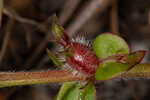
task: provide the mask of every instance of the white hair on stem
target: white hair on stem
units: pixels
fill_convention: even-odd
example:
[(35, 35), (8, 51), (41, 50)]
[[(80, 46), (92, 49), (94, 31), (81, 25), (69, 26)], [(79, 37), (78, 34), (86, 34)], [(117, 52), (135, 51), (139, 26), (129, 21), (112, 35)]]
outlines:
[(75, 37), (73, 37), (71, 41), (74, 42), (80, 43), (89, 47), (91, 47), (92, 41), (86, 39), (85, 36), (86, 35), (80, 34)]

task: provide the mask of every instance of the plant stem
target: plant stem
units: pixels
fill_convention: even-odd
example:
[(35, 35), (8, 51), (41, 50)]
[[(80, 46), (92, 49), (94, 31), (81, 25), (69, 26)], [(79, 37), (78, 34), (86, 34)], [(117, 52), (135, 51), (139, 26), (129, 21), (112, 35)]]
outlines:
[[(73, 81), (84, 80), (84, 78), (77, 76), (73, 76), (71, 72), (60, 70), (47, 70), (49, 71), (45, 71), (29, 72), (0, 72), (0, 88), (5, 87), (25, 85), (38, 84), (54, 83), (59, 82)], [(128, 78), (126, 79), (135, 78), (150, 78), (150, 64), (138, 64), (129, 71), (126, 73), (121, 75), (121, 78)]]
[(121, 75), (122, 78), (146, 78), (144, 79), (150, 78), (150, 64), (139, 64), (135, 66), (130, 70), (126, 73)]
[(0, 72), (0, 88), (5, 87), (13, 86), (22, 85), (38, 84), (50, 83), (59, 82), (71, 81), (82, 80), (84, 80), (81, 77), (77, 76), (73, 76), (72, 73), (71, 73), (67, 71), (57, 70), (53, 71), (51, 70), (47, 70), (49, 71), (45, 71), (31, 72)]

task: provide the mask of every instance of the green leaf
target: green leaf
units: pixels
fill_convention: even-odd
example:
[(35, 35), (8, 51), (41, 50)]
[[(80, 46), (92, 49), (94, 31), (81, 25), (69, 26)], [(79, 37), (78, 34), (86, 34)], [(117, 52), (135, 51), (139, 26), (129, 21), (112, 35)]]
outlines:
[(143, 58), (145, 56), (146, 52), (145, 50), (141, 50), (133, 52), (128, 55), (126, 55), (122, 58), (122, 62), (127, 63), (132, 65), (139, 64)]
[(56, 39), (61, 39), (63, 36), (64, 29), (59, 25), (57, 23), (57, 17), (55, 15), (53, 18), (52, 29), (53, 29), (53, 33)]
[(46, 50), (47, 52), (49, 57), (57, 67), (60, 67), (64, 64), (62, 62), (58, 61), (55, 55), (48, 49)]
[(57, 100), (57, 96), (56, 95), (53, 99), (53, 100)]
[(95, 94), (95, 88), (93, 84), (91, 83), (89, 84), (84, 88), (80, 91), (80, 95), (78, 99), (79, 100), (95, 100), (95, 96), (96, 92)]
[(66, 46), (70, 44), (70, 39), (68, 35), (66, 33), (64, 29), (61, 25), (58, 24), (56, 14), (53, 18), (52, 27), (52, 32), (57, 42), (64, 46)]
[(82, 87), (82, 85), (76, 82), (65, 82), (61, 88), (58, 95), (57, 94), (57, 99), (54, 100), (94, 100), (95, 96), (95, 89), (94, 85), (90, 83), (91, 84), (88, 84), (85, 88), (81, 89)]
[(146, 52), (147, 51), (142, 50), (141, 51), (137, 51), (129, 54), (123, 55), (125, 56), (121, 58), (123, 59), (117, 60), (119, 59), (112, 59), (116, 57), (114, 56), (115, 57), (111, 57), (111, 59), (107, 59), (101, 63), (100, 63), (98, 68), (95, 74), (96, 81), (97, 80), (106, 80), (111, 79), (117, 76), (123, 74), (121, 73), (126, 72), (133, 67), (137, 64), (141, 63), (140, 62), (143, 58)]
[(116, 35), (108, 33), (103, 33), (105, 34), (102, 34), (97, 37), (96, 38), (93, 43), (93, 46), (92, 44), (95, 53), (97, 57), (101, 59), (104, 58), (109, 57), (107, 56), (112, 56), (116, 54), (128, 54), (130, 51), (128, 46), (126, 42), (120, 37)]
[(75, 82), (65, 82), (61, 88), (57, 97), (57, 100), (77, 100), (77, 99), (79, 95), (79, 90), (80, 86)]
[(95, 79), (98, 80), (108, 80), (113, 78), (119, 75), (123, 72), (127, 70), (131, 67), (129, 64), (125, 64), (118, 62), (114, 60), (109, 60), (105, 61), (100, 64), (99, 65), (99, 66), (95, 74)]

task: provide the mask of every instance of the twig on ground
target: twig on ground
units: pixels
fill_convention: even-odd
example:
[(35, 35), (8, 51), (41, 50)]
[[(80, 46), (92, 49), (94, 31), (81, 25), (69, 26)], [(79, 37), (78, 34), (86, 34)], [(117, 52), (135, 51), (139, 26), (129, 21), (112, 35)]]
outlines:
[(117, 0), (114, 0), (112, 3), (112, 7), (110, 11), (110, 29), (112, 33), (119, 34), (119, 30), (118, 19), (118, 13)]
[[(14, 19), (21, 23), (23, 23), (33, 25), (35, 26), (45, 33), (48, 33), (48, 29), (47, 27), (51, 19), (51, 17), (48, 17), (48, 19), (45, 19), (47, 20), (42, 23), (39, 23), (33, 20), (24, 18), (18, 15), (15, 11), (11, 10), (8, 8), (4, 8), (3, 13), (10, 17), (12, 19)], [(31, 67), (33, 65), (31, 65), (36, 58), (38, 57), (42, 50), (44, 50), (45, 47), (47, 43), (50, 38), (50, 34), (49, 34), (47, 35), (46, 35), (42, 42), (41, 41), (41, 45), (40, 43), (39, 45), (35, 50), (31, 56), (30, 56), (25, 64), (25, 66)], [(30, 42), (31, 42), (29, 38), (31, 37), (29, 36), (28, 35), (32, 32), (28, 32), (26, 36), (27, 36), (26, 39), (28, 43), (29, 47), (30, 45), (29, 41)], [(31, 66), (28, 66), (29, 65)]]
[[(24, 67), (25, 65), (27, 69), (31, 67), (33, 62), (35, 61), (43, 50), (46, 50), (44, 49), (51, 38), (52, 35), (48, 32), (50, 31), (49, 27), (50, 29), (49, 25), (50, 27), (49, 23), (51, 22), (51, 17), (49, 17), (42, 23), (41, 23), (44, 27), (43, 28), (45, 29), (42, 29), (46, 31), (45, 32), (46, 36), (45, 37), (37, 47), (33, 53), (28, 59), (24, 65)], [(46, 27), (48, 26), (49, 28)]]
[[(44, 47), (45, 48), (47, 44), (49, 39), (50, 39), (51, 35), (51, 34), (48, 33), (43, 40), (44, 41), (40, 41), (42, 42), (38, 45), (40, 46), (37, 46), (37, 47), (31, 56), (29, 57), (24, 65), (26, 68), (27, 69), (31, 67), (33, 62), (36, 60), (34, 59), (38, 59), (37, 58), (40, 54), (42, 51), (43, 49), (44, 51)], [(28, 67), (27, 68), (27, 66), (28, 66)]]
[(1, 52), (0, 57), (0, 62), (2, 62), (2, 60), (3, 60), (6, 53), (9, 41), (10, 40), (11, 30), (14, 23), (14, 20), (13, 19), (9, 19), (7, 24), (6, 29), (5, 35), (3, 41)]
[(24, 26), (25, 30), (25, 39), (27, 43), (27, 47), (30, 48), (32, 45), (32, 34), (31, 36), (32, 32), (31, 33), (32, 28), (31, 30), (29, 26), (28, 28), (25, 24)]
[(36, 66), (37, 69), (42, 67), (43, 65), (44, 67), (45, 62), (46, 62), (50, 61), (50, 57), (49, 59), (47, 55), (46, 55), (43, 57), (42, 58), (39, 62), (38, 64), (37, 62), (37, 68)]
[(109, 5), (114, 0), (90, 0), (81, 11), (74, 21), (71, 23), (67, 29), (67, 31), (71, 37), (72, 35), (73, 37), (74, 33), (75, 33), (85, 24), (87, 20), (89, 20), (92, 16), (94, 14), (97, 12), (98, 13), (102, 13)]
[(7, 7), (3, 8), (3, 13), (13, 19), (14, 19), (19, 22), (29, 24), (34, 25), (38, 27), (40, 26), (40, 23), (39, 23), (35, 21), (30, 19), (24, 18), (20, 16), (14, 11), (12, 10), (14, 9), (6, 8)]
[(149, 8), (148, 15), (148, 27), (150, 33), (150, 10)]
[[(39, 29), (43, 32), (47, 32), (46, 26), (45, 23), (40, 23), (32, 19), (28, 19), (20, 16), (12, 9), (6, 7), (3, 9), (3, 13), (9, 17), (21, 23), (32, 25)], [(45, 20), (48, 21), (52, 18), (50, 16), (48, 19)], [(44, 22), (45, 22), (45, 21), (44, 20)]]
[(72, 14), (75, 10), (79, 4), (80, 2), (80, 0), (66, 0), (65, 4), (63, 8), (60, 13), (59, 22), (60, 20), (61, 25), (64, 25), (71, 16)]

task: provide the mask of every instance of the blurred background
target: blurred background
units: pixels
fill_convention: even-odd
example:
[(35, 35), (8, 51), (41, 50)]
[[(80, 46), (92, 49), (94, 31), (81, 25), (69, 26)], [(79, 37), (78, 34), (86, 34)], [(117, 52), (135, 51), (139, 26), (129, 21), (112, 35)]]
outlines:
[[(148, 51), (148, 52), (143, 62), (150, 63), (149, 48), (150, 50), (150, 0), (4, 0), (3, 16), (1, 29), (0, 30), (0, 71), (30, 71), (39, 70), (54, 69), (56, 68), (52, 62), (48, 57), (46, 53), (46, 48), (50, 48), (53, 52), (57, 51), (56, 43), (55, 43), (51, 33), (51, 25), (52, 15), (56, 13), (59, 19), (60, 24), (65, 28), (70, 37), (74, 37), (78, 34), (84, 35), (87, 39), (92, 40), (98, 35), (105, 32), (111, 32), (120, 35), (127, 41), (130, 46), (132, 51), (143, 49)], [(97, 100), (150, 100), (150, 80), (146, 79), (142, 79), (140, 80), (110, 80), (103, 83), (96, 84), (97, 94)], [(40, 85), (19, 86), (15, 87), (4, 88), (0, 89), (0, 100), (52, 100), (58, 92), (61, 85), (61, 83), (56, 84)]]

